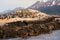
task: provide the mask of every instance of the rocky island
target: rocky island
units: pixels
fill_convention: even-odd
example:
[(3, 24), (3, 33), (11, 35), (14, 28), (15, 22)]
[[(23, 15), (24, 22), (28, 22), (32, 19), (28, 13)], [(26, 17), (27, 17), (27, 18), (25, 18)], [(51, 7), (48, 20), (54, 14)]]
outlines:
[[(32, 36), (36, 36), (42, 34), (49, 33), (53, 31), (54, 30), (59, 30), (60, 28), (60, 18), (59, 20), (60, 16), (56, 15), (51, 15), (37, 11), (38, 10), (26, 9), (22, 9), (20, 10), (16, 10), (10, 13), (6, 14), (4, 14), (0, 15), (0, 38), (12, 38), (23, 37), (23, 38)], [(56, 19), (57, 18), (59, 19)]]

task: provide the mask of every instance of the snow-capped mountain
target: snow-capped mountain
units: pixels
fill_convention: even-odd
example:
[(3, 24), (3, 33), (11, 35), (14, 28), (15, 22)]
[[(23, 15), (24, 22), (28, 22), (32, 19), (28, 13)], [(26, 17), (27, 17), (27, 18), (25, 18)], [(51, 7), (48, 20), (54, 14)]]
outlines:
[(37, 1), (36, 3), (29, 7), (27, 8), (36, 9), (34, 8), (38, 9), (38, 8), (43, 6), (44, 4), (44, 2)]
[(60, 0), (48, 0), (52, 2), (51, 6), (52, 5), (60, 5)]
[(38, 1), (34, 4), (31, 6), (27, 8), (32, 9), (33, 9), (41, 11), (47, 13), (51, 13), (49, 14), (56, 13), (54, 14), (58, 13), (59, 15), (60, 11), (60, 0), (51, 0), (44, 2)]
[(34, 8), (43, 7), (52, 6), (56, 5), (60, 5), (60, 0), (50, 0), (45, 2), (39, 1), (36, 2), (36, 3), (29, 7), (27, 8)]

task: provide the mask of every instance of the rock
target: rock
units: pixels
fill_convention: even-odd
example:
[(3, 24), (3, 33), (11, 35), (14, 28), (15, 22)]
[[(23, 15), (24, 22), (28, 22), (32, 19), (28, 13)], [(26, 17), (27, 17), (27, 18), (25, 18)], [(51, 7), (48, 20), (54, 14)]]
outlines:
[[(49, 33), (54, 30), (60, 29), (60, 25), (59, 24), (60, 24), (60, 22), (55, 20), (54, 16), (52, 16), (44, 13), (46, 13), (39, 12), (35, 10), (32, 10), (32, 9), (23, 9), (19, 11), (16, 10), (16, 11), (11, 13), (11, 14), (4, 14), (4, 15), (0, 16), (0, 21), (3, 20), (2, 22), (0, 22), (1, 24), (2, 22), (8, 22), (3, 25), (3, 26), (0, 26), (0, 38), (17, 38), (17, 37), (22, 37), (25, 38), (25, 37), (36, 36), (40, 34), (45, 34), (45, 33)], [(20, 20), (18, 20), (18, 18), (22, 18)], [(38, 20), (35, 19), (34, 18), (38, 18)], [(17, 18), (17, 19), (14, 18)], [(23, 23), (22, 20), (23, 20)], [(2, 18), (4, 18), (2, 19)], [(33, 18), (31, 19), (31, 18)], [(11, 20), (9, 21), (9, 20)], [(3, 16), (3, 17), (2, 17)], [(14, 20), (13, 19), (14, 19)], [(6, 21), (5, 21), (6, 20)], [(13, 21), (12, 20), (13, 20)], [(17, 21), (16, 20), (17, 20)], [(20, 20), (21, 20), (21, 21)]]

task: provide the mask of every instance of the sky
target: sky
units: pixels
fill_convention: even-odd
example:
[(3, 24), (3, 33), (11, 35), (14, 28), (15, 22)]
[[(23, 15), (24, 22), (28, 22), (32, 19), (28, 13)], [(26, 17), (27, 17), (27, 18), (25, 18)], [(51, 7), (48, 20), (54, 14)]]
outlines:
[[(6, 10), (13, 9), (19, 7), (27, 8), (28, 7), (33, 4), (37, 1), (42, 1), (40, 0), (0, 0), (0, 12), (2, 12)], [(43, 0), (45, 1), (47, 0)]]

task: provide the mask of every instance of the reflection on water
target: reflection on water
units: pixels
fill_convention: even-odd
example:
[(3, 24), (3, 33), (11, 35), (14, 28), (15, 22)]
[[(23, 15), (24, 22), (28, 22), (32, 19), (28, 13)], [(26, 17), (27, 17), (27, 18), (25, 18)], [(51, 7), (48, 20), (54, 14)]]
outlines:
[(8, 39), (0, 39), (3, 40), (60, 40), (60, 30), (56, 30), (56, 31), (51, 32), (53, 33), (48, 34), (44, 34), (37, 36), (24, 39), (20, 38)]

